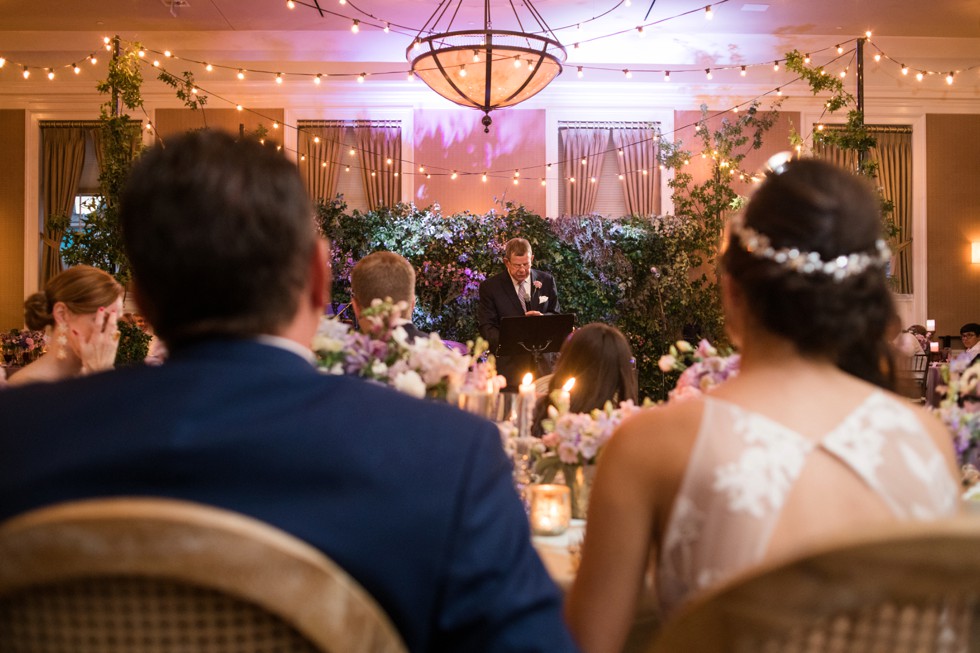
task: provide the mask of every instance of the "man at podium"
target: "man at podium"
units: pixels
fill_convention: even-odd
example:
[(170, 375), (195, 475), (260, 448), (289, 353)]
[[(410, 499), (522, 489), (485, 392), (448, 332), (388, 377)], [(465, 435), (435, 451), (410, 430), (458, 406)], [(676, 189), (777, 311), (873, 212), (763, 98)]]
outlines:
[[(533, 254), (529, 241), (523, 238), (514, 238), (505, 243), (504, 256), (505, 271), (487, 278), (479, 287), (480, 300), (478, 310), (479, 332), (489, 344), (491, 353), (496, 353), (499, 342), (501, 319), (507, 317), (532, 316), (559, 313), (560, 309), (555, 281), (551, 274), (532, 268)], [(550, 373), (553, 366), (548, 355), (541, 357), (537, 366), (532, 355), (528, 354), (497, 357), (497, 369), (507, 380), (507, 390), (516, 390), (522, 376), (528, 371), (538, 376)]]

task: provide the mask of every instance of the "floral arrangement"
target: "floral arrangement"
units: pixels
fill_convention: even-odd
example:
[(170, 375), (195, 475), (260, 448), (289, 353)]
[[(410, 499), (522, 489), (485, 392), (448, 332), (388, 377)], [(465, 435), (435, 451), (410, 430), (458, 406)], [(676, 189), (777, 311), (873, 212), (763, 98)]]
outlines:
[[(535, 470), (545, 482), (550, 482), (563, 467), (594, 464), (601, 449), (611, 437), (614, 431), (625, 418), (639, 411), (642, 406), (637, 406), (630, 400), (615, 405), (609, 400), (602, 409), (596, 409), (588, 413), (568, 413), (568, 404), (556, 398), (548, 409), (548, 416), (542, 421), (543, 435), (535, 452), (536, 461)], [(562, 392), (558, 389), (553, 394)]]
[(399, 326), (409, 310), (404, 302), (394, 303), (377, 299), (360, 314), (365, 333), (354, 332), (349, 325), (329, 316), (322, 319), (312, 345), (319, 366), (325, 373), (353, 375), (383, 383), (412, 396), (433, 398), (453, 402), (462, 388), (471, 385), (484, 389), (492, 386), (496, 391), (504, 384), (503, 377), (497, 377), (492, 358), (483, 361), (479, 360), (487, 345), (480, 341), (470, 344), (470, 353), (463, 354), (449, 348), (436, 333), (409, 341), (405, 330)]
[(977, 463), (978, 445), (980, 441), (980, 363), (970, 365), (970, 356), (960, 356), (942, 367), (941, 373), (945, 386), (945, 397), (935, 411), (952, 435), (955, 449), (962, 464)]
[(681, 374), (675, 387), (669, 394), (670, 399), (678, 400), (699, 395), (737, 374), (739, 369), (740, 356), (729, 351), (723, 355), (707, 340), (702, 339), (696, 347), (684, 340), (678, 341), (670, 347), (669, 353), (661, 357), (658, 364), (662, 372), (679, 371)]
[(5, 363), (10, 364), (14, 363), (25, 364), (33, 361), (44, 353), (46, 345), (44, 331), (21, 330), (13, 329), (0, 335), (0, 345)]

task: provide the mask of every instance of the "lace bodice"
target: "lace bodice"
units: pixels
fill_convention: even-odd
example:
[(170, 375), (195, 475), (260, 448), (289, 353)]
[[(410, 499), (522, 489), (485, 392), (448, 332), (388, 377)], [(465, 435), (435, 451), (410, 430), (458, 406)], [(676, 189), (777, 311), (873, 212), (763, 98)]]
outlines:
[[(873, 393), (831, 431), (819, 439), (810, 439), (768, 418), (717, 398), (706, 397), (700, 428), (660, 549), (657, 587), (662, 607), (670, 612), (691, 595), (759, 562), (765, 556), (785, 501), (815, 452), (822, 451), (856, 475), (867, 489), (882, 500), (897, 520), (928, 520), (956, 513), (959, 490), (943, 457), (910, 408), (880, 392)], [(809, 486), (798, 491), (834, 492), (817, 474), (806, 476)]]

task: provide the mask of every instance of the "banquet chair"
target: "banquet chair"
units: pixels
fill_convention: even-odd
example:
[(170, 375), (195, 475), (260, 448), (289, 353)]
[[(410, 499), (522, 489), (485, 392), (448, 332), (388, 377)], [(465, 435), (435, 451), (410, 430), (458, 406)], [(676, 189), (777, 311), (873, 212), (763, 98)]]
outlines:
[(114, 498), (75, 501), (38, 509), (0, 523), (0, 650), (22, 653), (206, 653), (313, 652), (400, 653), (406, 650), (395, 628), (376, 603), (348, 574), (315, 548), (274, 527), (241, 514), (189, 502), (151, 498)]
[(899, 356), (896, 372), (896, 389), (898, 393), (909, 398), (918, 400), (925, 397), (925, 384), (928, 365), (928, 355), (919, 353), (910, 356)]
[(941, 522), (894, 525), (869, 531), (866, 535), (852, 536), (796, 557), (756, 568), (691, 602), (665, 623), (649, 653), (681, 652), (838, 653), (935, 653), (980, 651), (980, 521), (974, 515)]

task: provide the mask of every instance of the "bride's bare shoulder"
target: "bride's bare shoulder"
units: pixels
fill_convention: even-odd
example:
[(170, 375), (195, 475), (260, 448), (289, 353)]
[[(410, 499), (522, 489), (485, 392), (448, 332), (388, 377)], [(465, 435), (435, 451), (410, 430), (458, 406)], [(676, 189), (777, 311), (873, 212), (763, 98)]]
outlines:
[(620, 425), (611, 441), (627, 456), (634, 456), (656, 462), (668, 462), (674, 457), (685, 460), (696, 438), (699, 429), (704, 408), (704, 400), (699, 398), (691, 398), (647, 408), (631, 416)]

